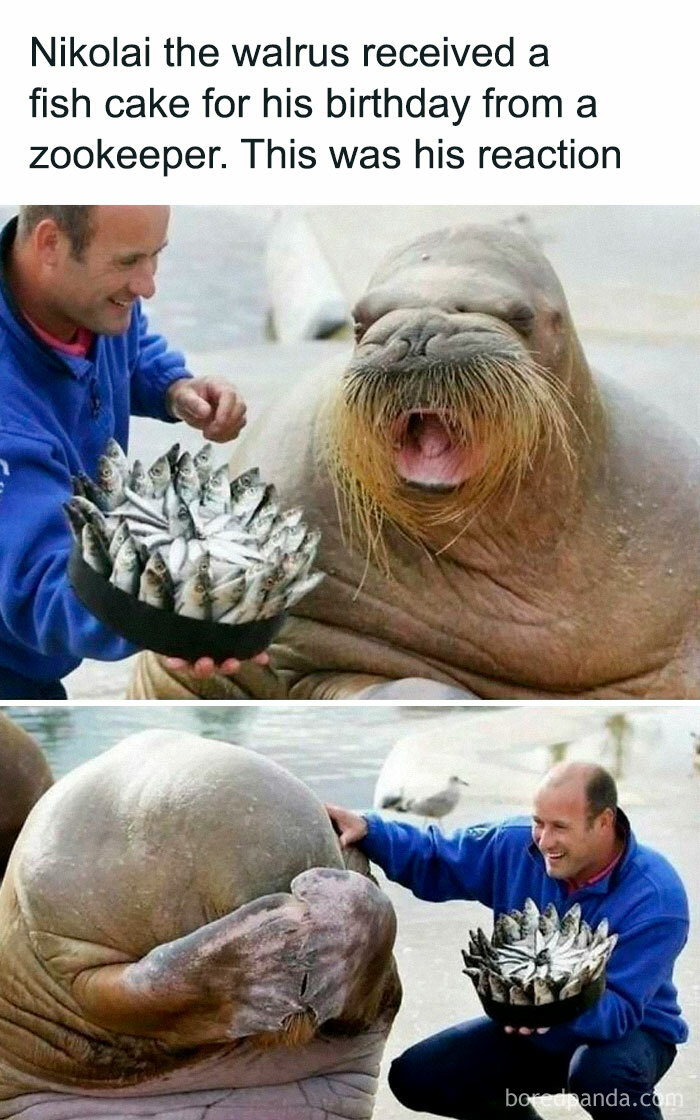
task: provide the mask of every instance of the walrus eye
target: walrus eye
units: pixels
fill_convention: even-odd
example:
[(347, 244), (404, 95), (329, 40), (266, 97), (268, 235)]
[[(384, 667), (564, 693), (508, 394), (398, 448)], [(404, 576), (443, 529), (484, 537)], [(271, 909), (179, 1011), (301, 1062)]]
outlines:
[(507, 322), (519, 332), (525, 334), (530, 332), (533, 326), (535, 317), (534, 310), (528, 305), (520, 304), (509, 309), (504, 317)]
[(355, 341), (358, 342), (360, 341), (366, 330), (365, 325), (360, 322), (356, 320), (353, 327), (354, 337)]

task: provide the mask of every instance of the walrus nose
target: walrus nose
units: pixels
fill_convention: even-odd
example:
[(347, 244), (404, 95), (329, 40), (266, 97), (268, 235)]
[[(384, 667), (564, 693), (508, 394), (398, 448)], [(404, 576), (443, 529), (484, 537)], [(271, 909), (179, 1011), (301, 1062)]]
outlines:
[(431, 341), (439, 335), (445, 335), (445, 315), (436, 315), (411, 324), (405, 325), (396, 333), (396, 337), (407, 344), (407, 357), (426, 357)]
[(452, 350), (456, 344), (463, 350), (482, 349), (484, 336), (493, 336), (498, 327), (494, 320), (483, 315), (466, 314), (462, 315), (449, 314), (441, 309), (433, 315), (417, 317), (414, 321), (403, 324), (395, 330), (392, 341), (402, 341), (407, 349), (406, 356), (428, 358), (442, 354), (445, 349)]

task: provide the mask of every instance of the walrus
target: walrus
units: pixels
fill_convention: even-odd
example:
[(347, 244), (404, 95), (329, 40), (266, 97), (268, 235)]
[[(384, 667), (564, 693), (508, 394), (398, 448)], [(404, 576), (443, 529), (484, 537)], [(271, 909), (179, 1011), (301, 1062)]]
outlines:
[(277, 484), (283, 504), (304, 506), (308, 522), (324, 531), (318, 563), (328, 574), (321, 586), (296, 606), (271, 651), (270, 669), (246, 665), (237, 677), (201, 680), (169, 671), (154, 654), (140, 656), (131, 686), (132, 697), (193, 698), (465, 698), (688, 698), (700, 696), (697, 575), (699, 479), (697, 445), (676, 424), (611, 380), (592, 374), (577, 337), (560, 283), (540, 251), (521, 234), (501, 227), (464, 226), (422, 236), (381, 263), (354, 310), (356, 342), (349, 364), (301, 382), (262, 419), (231, 462), (233, 474), (255, 462)]
[(12, 848), (28, 814), (36, 802), (52, 783), (51, 770), (39, 746), (31, 736), (5, 714), (0, 711), (0, 881), (3, 876)]
[(396, 924), (392, 905), (366, 873), (345, 869), (340, 846), (323, 806), (303, 783), (265, 757), (235, 746), (174, 731), (141, 731), (58, 781), (34, 808), (15, 846), (0, 893), (0, 1118), (21, 1114), (24, 1120), (194, 1116), (232, 1120), (277, 1120), (288, 1111), (300, 1120), (370, 1118), (383, 1045), (400, 1001), (400, 987), (392, 953)]

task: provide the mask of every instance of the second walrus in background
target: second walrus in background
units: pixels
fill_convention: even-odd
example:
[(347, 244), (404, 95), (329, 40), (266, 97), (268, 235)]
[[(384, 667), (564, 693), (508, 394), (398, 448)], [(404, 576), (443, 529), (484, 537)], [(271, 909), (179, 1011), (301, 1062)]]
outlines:
[(168, 671), (154, 654), (141, 655), (132, 686), (132, 696), (172, 698), (446, 698), (607, 697), (687, 698), (699, 696), (697, 632), (698, 477), (696, 444), (672, 422), (616, 384), (592, 375), (575, 332), (561, 286), (547, 261), (527, 239), (501, 227), (467, 226), (428, 234), (394, 253), (376, 272), (355, 310), (357, 344), (349, 367), (306, 379), (260, 421), (231, 466), (254, 462), (277, 483), (283, 503), (303, 505), (310, 522), (324, 529), (318, 564), (329, 578), (293, 612), (271, 653), (270, 669), (247, 665), (236, 677), (202, 681)]

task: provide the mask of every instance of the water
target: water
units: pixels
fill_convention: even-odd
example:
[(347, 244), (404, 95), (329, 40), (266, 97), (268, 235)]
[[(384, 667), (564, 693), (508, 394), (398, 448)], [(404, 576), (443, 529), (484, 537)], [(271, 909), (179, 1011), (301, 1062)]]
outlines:
[(198, 706), (136, 705), (94, 708), (78, 707), (10, 707), (6, 713), (38, 739), (48, 758), (56, 778), (114, 745), (124, 736), (146, 728), (171, 727), (255, 749), (293, 772), (325, 799), (341, 801), (353, 808), (371, 804), (373, 787), (382, 761), (397, 737), (453, 709), (393, 709), (365, 707), (344, 709), (328, 706), (301, 709), (270, 704), (232, 706), (210, 704)]

